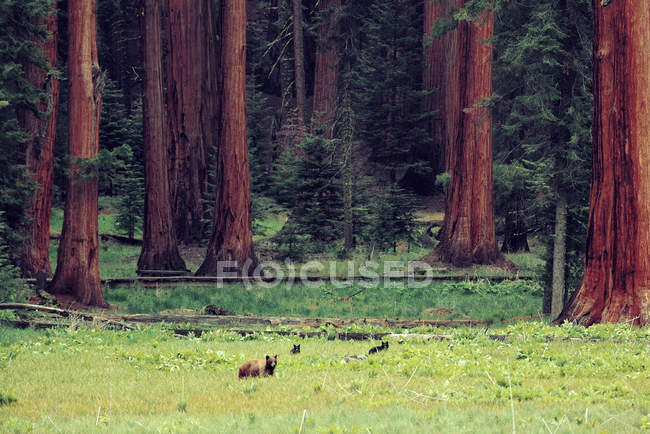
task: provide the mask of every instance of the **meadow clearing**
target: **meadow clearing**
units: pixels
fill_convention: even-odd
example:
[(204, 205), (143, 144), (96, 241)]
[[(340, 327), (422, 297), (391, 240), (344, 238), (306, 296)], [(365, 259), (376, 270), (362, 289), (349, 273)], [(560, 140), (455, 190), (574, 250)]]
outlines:
[[(363, 360), (345, 361), (344, 356), (364, 354), (379, 341), (335, 341), (324, 338), (306, 339), (256, 334), (243, 337), (223, 330), (205, 334), (200, 338), (178, 338), (163, 326), (124, 331), (72, 327), (41, 331), (0, 328), (0, 432), (252, 432), (530, 432), (534, 433), (597, 432), (641, 432), (650, 428), (650, 405), (649, 348), (650, 330), (608, 325), (586, 329), (575, 326), (549, 327), (540, 322), (522, 322), (500, 328), (499, 333), (514, 336), (503, 341), (489, 340), (483, 328), (423, 329), (410, 332), (451, 334), (451, 338), (439, 341), (405, 337), (390, 339), (390, 348)], [(250, 358), (263, 358), (265, 354), (279, 354), (274, 377), (240, 380), (235, 376), (238, 365)], [(301, 354), (288, 354), (294, 342), (301, 344)], [(596, 340), (563, 340), (567, 337)]]

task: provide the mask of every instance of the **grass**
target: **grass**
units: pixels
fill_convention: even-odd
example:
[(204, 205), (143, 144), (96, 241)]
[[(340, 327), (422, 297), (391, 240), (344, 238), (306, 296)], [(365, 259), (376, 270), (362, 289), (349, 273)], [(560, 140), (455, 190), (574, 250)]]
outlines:
[[(175, 339), (167, 332), (152, 327), (128, 332), (62, 329), (43, 332), (26, 331), (23, 340), (5, 339), (7, 331), (0, 325), (0, 392), (12, 396), (16, 401), (0, 407), (0, 432), (199, 432), (212, 431), (227, 432), (298, 432), (304, 413), (303, 432), (496, 432), (512, 431), (537, 433), (558, 432), (640, 432), (649, 425), (650, 379), (647, 375), (647, 341), (633, 338), (616, 342), (577, 343), (560, 341), (549, 343), (539, 337), (501, 342), (487, 340), (480, 330), (466, 329), (451, 331), (456, 336), (449, 341), (404, 340), (392, 342), (389, 350), (365, 360), (343, 363), (343, 355), (364, 354), (375, 342), (330, 341), (323, 339), (302, 339), (300, 355), (288, 355), (292, 342), (290, 338), (255, 335), (244, 338), (228, 333), (207, 334), (199, 339)], [(270, 354), (280, 354), (275, 377), (238, 381), (235, 368), (245, 360)]]
[[(115, 214), (107, 210), (107, 211), (98, 213), (98, 233), (118, 234), (119, 232), (115, 226), (116, 218)], [(60, 235), (61, 233), (63, 222), (63, 217), (64, 213), (62, 209), (53, 207), (50, 222), (50, 229), (52, 234)]]
[[(124, 277), (136, 277), (137, 263), (141, 248), (138, 246), (126, 245), (111, 241), (105, 241), (100, 243), (99, 253), (100, 271), (100, 275), (102, 279)], [(50, 262), (54, 273), (55, 267), (56, 269), (58, 241), (54, 240), (50, 243)]]
[(271, 288), (253, 286), (248, 289), (242, 284), (225, 285), (221, 288), (214, 286), (194, 286), (184, 285), (147, 288), (139, 286), (123, 287), (105, 290), (105, 297), (110, 304), (121, 306), (131, 313), (156, 313), (169, 309), (198, 309), (208, 305), (215, 305), (239, 314), (251, 313), (256, 315), (276, 316), (358, 318), (443, 319), (468, 319), (494, 321), (538, 314), (541, 306), (540, 288), (533, 283), (521, 281), (504, 282), (494, 286), (485, 281), (478, 283), (462, 283), (436, 282), (423, 288), (408, 287), (400, 282), (392, 282), (396, 287), (381, 284), (374, 288), (369, 288), (347, 301), (341, 299), (362, 289), (358, 283), (347, 287), (337, 287), (329, 282), (316, 285), (295, 284), (291, 285), (282, 284)]
[[(100, 251), (100, 273), (102, 278), (127, 277), (135, 277), (140, 248), (136, 246), (128, 246), (113, 242), (101, 242)], [(324, 269), (310, 271), (309, 275), (326, 276), (333, 270), (340, 276), (347, 276), (351, 263), (356, 274), (368, 258), (368, 252), (366, 246), (361, 246), (345, 259), (336, 258), (341, 248), (333, 246), (330, 252), (310, 256), (306, 261), (320, 261), (324, 263)], [(381, 274), (387, 261), (417, 261), (430, 252), (430, 248), (400, 243), (396, 253), (391, 250), (373, 252), (372, 261), (377, 265), (374, 269)], [(256, 221), (255, 242), (264, 244), (280, 230), (286, 221), (286, 214), (272, 214)], [(537, 273), (543, 263), (540, 247), (531, 241), (532, 249), (530, 253), (507, 254), (511, 260), (521, 267), (521, 274), (529, 275)], [(466, 274), (486, 277), (501, 276), (509, 273), (498, 267), (477, 265), (463, 270), (453, 270), (441, 265), (433, 268), (433, 274), (438, 275), (455, 274), (461, 272)], [(113, 203), (110, 197), (100, 197), (100, 206), (103, 210), (99, 214), (99, 233), (117, 234), (119, 232), (115, 226), (116, 214), (110, 210)], [(52, 212), (51, 221), (51, 233), (60, 235), (63, 219), (63, 210), (55, 208)], [(203, 260), (198, 258), (203, 255), (200, 252), (187, 256), (187, 266), (195, 271)], [(56, 241), (51, 244), (50, 257), (54, 268), (56, 262)], [(442, 217), (437, 214), (424, 214), (419, 217), (425, 219)], [(403, 271), (397, 268), (393, 271)], [(301, 264), (297, 263), (298, 270)]]

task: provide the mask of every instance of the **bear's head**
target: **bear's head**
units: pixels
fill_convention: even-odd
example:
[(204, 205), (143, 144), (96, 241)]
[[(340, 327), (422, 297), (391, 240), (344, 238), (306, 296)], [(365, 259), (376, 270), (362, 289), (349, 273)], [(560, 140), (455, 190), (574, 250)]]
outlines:
[(278, 355), (277, 354), (272, 356), (266, 355), (266, 370), (271, 374), (272, 374), (275, 368), (277, 363), (277, 359)]

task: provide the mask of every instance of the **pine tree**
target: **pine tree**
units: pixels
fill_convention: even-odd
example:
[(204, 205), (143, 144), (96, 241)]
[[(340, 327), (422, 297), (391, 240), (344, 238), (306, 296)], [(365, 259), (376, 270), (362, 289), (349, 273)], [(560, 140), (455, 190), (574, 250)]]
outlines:
[(422, 33), (412, 25), (421, 18), (416, 4), (406, 0), (378, 0), (370, 5), (363, 29), (366, 40), (355, 66), (351, 83), (354, 87), (355, 112), (359, 120), (359, 137), (370, 150), (370, 160), (390, 183), (399, 182), (409, 168), (424, 168), (421, 160), (414, 160), (415, 150), (430, 147), (430, 139), (423, 127), (423, 120), (431, 113), (422, 113), (421, 108), (425, 93), (421, 88), (422, 52)]
[[(542, 234), (553, 232), (553, 226), (559, 229), (565, 227), (554, 235), (541, 237), (550, 251), (546, 281), (563, 292), (566, 272), (568, 286), (576, 286), (582, 269), (589, 183), (592, 103), (591, 78), (591, 7), (588, 0), (569, 2), (561, 0), (547, 0), (503, 4), (495, 33), (495, 52), (499, 54), (495, 61), (495, 80), (498, 97), (495, 106), (495, 120), (500, 127), (495, 130), (495, 145), (497, 158), (510, 173), (520, 173), (509, 183), (513, 188), (500, 198), (496, 209), (501, 211), (502, 218), (512, 216), (526, 227), (534, 226)], [(551, 292), (545, 294), (544, 312), (551, 312)], [(554, 250), (553, 245), (557, 242), (566, 246), (566, 262), (564, 249)], [(511, 242), (510, 234), (506, 231), (504, 245)], [(555, 298), (560, 307), (564, 297), (560, 294)], [(561, 211), (565, 203), (569, 205), (567, 212)], [(528, 205), (522, 206), (522, 196)]]
[(414, 241), (414, 236), (416, 229), (415, 211), (417, 210), (415, 198), (400, 188), (397, 184), (393, 183), (383, 191), (379, 193), (370, 207), (370, 221), (366, 228), (365, 238), (379, 249), (391, 248), (395, 253), (398, 241), (404, 241), (410, 244)]
[(340, 160), (337, 155), (338, 140), (325, 138), (318, 135), (308, 134), (298, 149), (295, 157), (286, 165), (287, 175), (282, 181), (287, 189), (287, 206), (291, 213), (291, 218), (287, 227), (282, 230), (278, 239), (279, 243), (299, 247), (300, 251), (314, 252), (323, 250), (328, 244), (340, 238), (343, 218), (343, 203)]
[(142, 233), (142, 225), (144, 217), (144, 200), (145, 196), (143, 167), (141, 161), (136, 160), (131, 149), (128, 145), (124, 145), (120, 152), (121, 161), (120, 163), (121, 169), (117, 170), (117, 175), (115, 185), (117, 194), (119, 198), (117, 208), (118, 213), (116, 221), (116, 226), (119, 231), (126, 234), (129, 238), (133, 239), (137, 233)]

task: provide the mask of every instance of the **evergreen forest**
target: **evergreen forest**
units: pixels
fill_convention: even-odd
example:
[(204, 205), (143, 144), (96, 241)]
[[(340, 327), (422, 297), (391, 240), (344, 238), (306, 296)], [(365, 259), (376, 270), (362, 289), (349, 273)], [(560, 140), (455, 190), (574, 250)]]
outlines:
[[(540, 312), (589, 324), (605, 321), (647, 324), (648, 252), (645, 153), (648, 135), (644, 122), (647, 70), (638, 47), (618, 47), (627, 36), (645, 40), (644, 29), (618, 22), (636, 14), (626, 0), (595, 7), (587, 0), (508, 1), (504, 0), (276, 0), (244, 1), (2, 0), (2, 29), (0, 223), (4, 298), (15, 297), (15, 277), (52, 276), (47, 290), (85, 305), (107, 307), (100, 279), (100, 238), (123, 239), (142, 246), (134, 270), (141, 275), (219, 275), (219, 261), (232, 261), (239, 276), (267, 261), (305, 262), (312, 258), (370, 260), (384, 253), (401, 253), (444, 270), (462, 270), (481, 265), (531, 275), (545, 288)], [(97, 228), (102, 216), (108, 217), (108, 231)], [(618, 61), (630, 70), (619, 74)]]

